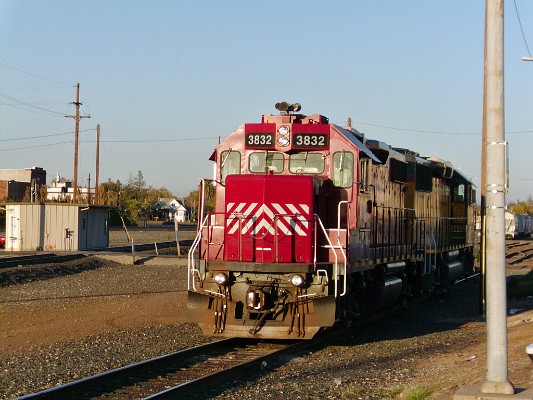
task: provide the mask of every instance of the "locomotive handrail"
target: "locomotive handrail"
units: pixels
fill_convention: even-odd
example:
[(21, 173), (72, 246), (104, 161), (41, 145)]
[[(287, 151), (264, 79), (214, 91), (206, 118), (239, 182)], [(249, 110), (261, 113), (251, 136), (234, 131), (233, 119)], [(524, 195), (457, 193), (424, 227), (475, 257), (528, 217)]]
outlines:
[(279, 259), (279, 253), (278, 234), (278, 217), (276, 214), (272, 222), (274, 226), (274, 262), (278, 263)]
[[(345, 270), (344, 277), (344, 290), (342, 294), (340, 294), (341, 297), (346, 294), (347, 286), (347, 258), (346, 253), (342, 247), (340, 240), (340, 221), (341, 205), (346, 203), (347, 210), (346, 215), (349, 222), (349, 205), (352, 201), (343, 200), (338, 203), (338, 215), (337, 224), (338, 222), (337, 231), (337, 242), (344, 259)], [(348, 239), (346, 239), (346, 245), (348, 249), (349, 247)], [(348, 227), (348, 223), (346, 224)]]
[(341, 206), (342, 204), (346, 204), (347, 206), (347, 219), (349, 219), (348, 212), (349, 214), (349, 209), (348, 205), (351, 204), (351, 201), (345, 200), (338, 202), (338, 209), (337, 218), (338, 216), (337, 223), (337, 240), (340, 246), (340, 229), (341, 231), (340, 224), (341, 226), (340, 221)]
[[(319, 279), (321, 276), (320, 274), (322, 273), (326, 280), (326, 284), (327, 283), (329, 282), (327, 272), (327, 270), (323, 269), (318, 269), (316, 270), (317, 276)], [(319, 284), (322, 284), (322, 280), (320, 278)]]
[[(199, 222), (203, 221), (204, 214), (205, 194), (205, 181), (207, 181), (203, 178), (200, 178), (200, 187), (201, 197), (199, 192), (199, 206), (198, 204), (200, 214), (199, 217)], [(198, 232), (202, 232), (199, 226)]]
[[(456, 222), (467, 222), (469, 217), (448, 217), (442, 216), (440, 217), (418, 217), (418, 221), (428, 221), (430, 226), (429, 229), (433, 236), (433, 240), (435, 243), (435, 251), (440, 251), (451, 246), (462, 245), (468, 245), (467, 240), (466, 227), (459, 230), (453, 230)], [(459, 237), (453, 235), (459, 233), (465, 236)], [(456, 226), (461, 226), (465, 224), (459, 224)]]
[(432, 268), (431, 259), (433, 256), (434, 260), (434, 264), (436, 267), (437, 261), (437, 240), (436, 240), (432, 230), (430, 231), (431, 237), (431, 238), (433, 241), (434, 247), (434, 251), (433, 255), (430, 255), (430, 259), (429, 272), (427, 273), (431, 273)]
[[(336, 298), (338, 294), (338, 285), (337, 281), (338, 275), (338, 257), (335, 251), (332, 251), (335, 259), (334, 268), (334, 273), (335, 277), (334, 282), (334, 292)], [(326, 239), (331, 249), (335, 249), (339, 247), (333, 245), (325, 228), (320, 218), (317, 214), (314, 214), (315, 219), (319, 224)], [(339, 296), (344, 296), (346, 293), (346, 267), (345, 265), (344, 284), (344, 293)]]
[[(194, 267), (194, 253), (199, 245), (201, 241), (201, 236), (203, 228), (204, 228), (209, 217), (209, 213), (200, 225), (196, 236), (189, 250), (188, 257), (188, 291), (191, 287), (191, 273), (199, 272), (199, 270)], [(197, 291), (195, 286), (194, 279), (192, 279), (192, 287), (194, 291)]]
[(377, 204), (373, 206), (376, 208), (390, 209), (401, 210), (412, 211), (416, 211), (416, 209), (415, 208), (399, 207), (393, 206), (377, 205)]

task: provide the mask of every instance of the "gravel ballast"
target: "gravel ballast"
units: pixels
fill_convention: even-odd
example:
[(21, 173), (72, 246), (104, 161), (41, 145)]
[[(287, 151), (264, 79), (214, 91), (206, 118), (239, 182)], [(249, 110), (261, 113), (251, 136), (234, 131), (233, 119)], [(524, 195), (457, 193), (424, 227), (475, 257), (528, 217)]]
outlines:
[[(173, 257), (148, 257), (139, 265), (130, 265), (131, 257), (121, 260), (119, 255), (104, 258), (91, 256), (62, 266), (45, 265), (47, 280), (40, 279), (37, 267), (18, 284), (11, 282), (0, 288), (2, 370), (1, 393), (5, 400), (44, 389), (134, 362), (161, 355), (212, 340), (204, 337), (196, 326), (186, 322), (186, 260)], [(349, 335), (318, 343), (305, 352), (276, 360), (226, 385), (208, 389), (195, 398), (236, 399), (376, 399), (399, 398), (412, 389), (428, 390), (430, 399), (449, 399), (459, 386), (485, 379), (485, 325), (478, 311), (478, 285), (473, 281), (419, 303), (384, 313), (362, 323), (353, 323)], [(510, 378), (517, 387), (532, 387), (530, 362), (524, 354), (525, 346), (533, 340), (533, 305), (531, 300), (510, 303), (509, 307), (520, 311), (509, 317)], [(68, 275), (50, 273), (54, 268), (58, 271), (70, 270)]]

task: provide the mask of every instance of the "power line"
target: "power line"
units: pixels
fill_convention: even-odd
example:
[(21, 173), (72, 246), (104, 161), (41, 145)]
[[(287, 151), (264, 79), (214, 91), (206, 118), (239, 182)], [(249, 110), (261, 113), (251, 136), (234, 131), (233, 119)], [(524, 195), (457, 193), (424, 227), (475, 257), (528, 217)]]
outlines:
[[(193, 138), (171, 139), (162, 139), (140, 140), (102, 140), (99, 142), (112, 143), (136, 143), (169, 142), (194, 141), (218, 139), (218, 136), (214, 137)], [(94, 141), (85, 141), (88, 142), (96, 142)]]
[(521, 21), (521, 20), (517, 6), (516, 1), (517, 0), (512, 0), (514, 1), (514, 5), (518, 19), (519, 24), (522, 34), (525, 45), (529, 55), (531, 58), (531, 53), (529, 49), (525, 35)]
[(52, 116), (48, 113), (46, 113), (37, 111), (24, 108), (16, 106), (15, 105), (3, 102), (0, 102), (1, 105), (3, 105), (11, 107), (25, 111), (43, 115)]
[[(146, 143), (169, 142), (192, 141), (218, 139), (218, 136), (214, 137), (196, 138), (173, 139), (147, 140), (100, 140), (100, 143)], [(65, 142), (28, 146), (23, 147), (0, 149), (0, 152), (5, 151), (23, 150), (27, 149), (52, 146), (64, 144), (68, 143), (72, 143), (72, 141), (65, 141)], [(97, 141), (85, 140), (84, 141), (80, 141), (80, 143), (94, 143)], [(94, 129), (89, 129), (85, 131), (96, 130)], [(57, 134), (58, 135), (63, 135), (67, 133)], [(52, 135), (46, 135), (49, 136), (54, 136)]]
[[(352, 120), (352, 122), (359, 124), (387, 129), (402, 131), (408, 132), (421, 133), (443, 134), (450, 135), (480, 135), (480, 132), (457, 132), (441, 131), (425, 130), (409, 129), (375, 124)], [(533, 130), (526, 130), (524, 131), (506, 131), (506, 133), (533, 133)]]
[[(0, 139), (0, 141), (17, 141), (31, 139), (41, 138), (57, 136), (66, 135), (74, 133), (73, 131), (69, 132), (53, 134), (43, 135), (28, 137), (17, 138), (7, 139)], [(81, 130), (80, 132), (90, 131), (94, 131), (95, 129), (96, 128), (93, 128), (89, 129)]]
[(22, 147), (16, 148), (11, 148), (3, 149), (5, 148), (0, 148), (0, 152), (7, 151), (20, 150), (24, 150), (34, 148), (46, 147), (64, 144), (70, 144), (73, 142), (71, 141), (66, 141), (64, 142), (53, 143), (47, 144), (43, 144), (39, 145)]
[[(40, 107), (30, 104), (7, 95), (3, 93), (0, 93), (0, 96), (4, 97), (23, 105), (51, 113), (59, 115), (64, 116), (64, 113), (59, 112), (51, 110), (50, 110)], [(29, 111), (31, 110), (27, 110), (25, 111)], [(10, 104), (5, 104), (8, 105)]]
[(60, 83), (66, 85), (71, 85), (73, 84), (69, 83), (53, 79), (49, 78), (36, 74), (25, 71), (24, 70), (13, 67), (4, 63), (0, 63), (0, 65), (1, 65), (8, 68), (22, 73), (36, 77), (50, 81), (57, 82), (55, 83)]

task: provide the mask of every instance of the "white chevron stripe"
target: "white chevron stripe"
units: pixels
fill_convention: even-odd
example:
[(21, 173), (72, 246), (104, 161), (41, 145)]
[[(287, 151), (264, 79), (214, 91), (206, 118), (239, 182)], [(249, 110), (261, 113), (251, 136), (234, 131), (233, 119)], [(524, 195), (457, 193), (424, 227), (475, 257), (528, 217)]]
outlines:
[[(239, 226), (239, 217), (235, 216), (231, 216), (228, 219), (227, 225), (228, 223), (229, 234), (234, 234), (237, 230)], [(259, 203), (252, 203), (246, 210), (243, 214), (242, 214), (245, 219), (257, 205)], [(248, 204), (245, 203), (239, 203), (239, 204), (236, 208), (232, 213), (232, 215), (240, 214), (241, 210)], [(228, 203), (227, 211), (229, 211), (230, 207), (229, 206), (235, 203)], [(230, 225), (232, 225), (231, 229)]]
[[(306, 232), (302, 231), (300, 227), (295, 224), (294, 217), (284, 216), (283, 215), (289, 214), (281, 205), (277, 203), (272, 203), (273, 206), (278, 212), (282, 217), (278, 220), (282, 222), (283, 232), (286, 234), (292, 235), (293, 231), (302, 236), (306, 236)], [(294, 208), (290, 203), (285, 206), (291, 206)], [(292, 214), (300, 213), (296, 211)], [(299, 217), (302, 218), (304, 217)]]
[[(260, 206), (260, 207), (255, 213), (254, 215), (247, 223), (244, 227), (242, 231), (244, 235), (254, 224), (257, 220), (261, 218), (261, 217), (264, 212), (272, 221), (274, 218), (274, 213), (264, 204)], [(257, 229), (253, 230), (257, 232)], [(263, 217), (263, 221), (265, 220)]]
[[(303, 236), (307, 236), (306, 232), (298, 225), (294, 218), (296, 218), (305, 229), (308, 229), (309, 225), (308, 221), (301, 214), (297, 207), (290, 203), (286, 205), (289, 210), (291, 214), (298, 215), (295, 217), (291, 217), (287, 216), (283, 218), (296, 234)], [(273, 204), (280, 213), (288, 214), (290, 213), (285, 212), (282, 207), (278, 204)], [(301, 203), (299, 206), (302, 207)]]
[[(308, 227), (308, 222), (301, 214), (296, 207), (292, 204), (287, 204), (287, 207), (291, 210), (293, 214), (299, 214), (298, 219), (307, 230)], [(298, 205), (303, 208), (302, 206), (305, 206), (309, 211), (309, 208), (305, 205), (300, 205), (302, 204)]]
[(262, 228), (264, 228), (272, 235), (276, 234), (275, 233), (273, 228), (271, 224), (264, 219), (262, 219), (258, 224), (254, 226), (254, 230), (253, 230), (252, 234), (257, 235), (258, 235)]
[[(242, 229), (242, 234), (245, 234), (253, 228), (253, 234), (257, 235), (263, 227), (271, 234), (275, 236), (274, 222), (276, 215), (265, 203), (258, 207), (258, 203), (252, 203), (249, 205), (246, 203), (238, 203), (235, 208), (235, 203), (227, 203), (226, 212), (231, 214), (227, 219), (227, 224), (228, 234), (233, 234), (239, 229), (239, 220), (241, 215), (247, 221)], [(309, 228), (309, 222), (304, 216), (300, 210), (307, 214), (309, 210), (309, 206), (305, 204), (290, 204), (281, 205), (278, 203), (272, 203), (272, 206), (278, 215), (278, 231), (288, 235), (293, 235), (293, 232), (301, 236), (307, 236), (306, 230)], [(294, 215), (296, 216), (288, 216), (288, 214)], [(244, 212), (241, 211), (246, 208)]]

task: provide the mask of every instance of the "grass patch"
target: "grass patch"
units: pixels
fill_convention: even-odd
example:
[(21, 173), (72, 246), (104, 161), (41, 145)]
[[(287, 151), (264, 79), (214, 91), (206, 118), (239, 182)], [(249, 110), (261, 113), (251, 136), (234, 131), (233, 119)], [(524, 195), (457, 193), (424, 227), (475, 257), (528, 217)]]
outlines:
[(387, 394), (389, 399), (419, 400), (425, 399), (435, 392), (435, 389), (431, 387), (419, 386), (421, 387), (400, 387), (390, 390)]
[[(403, 399), (404, 400), (423, 400), (427, 398), (436, 391), (436, 387), (422, 386), (407, 387), (402, 386), (392, 389), (381, 389), (380, 398), (387, 400)], [(365, 396), (365, 392), (363, 388), (351, 388), (343, 392), (340, 397), (342, 399), (352, 399)]]

